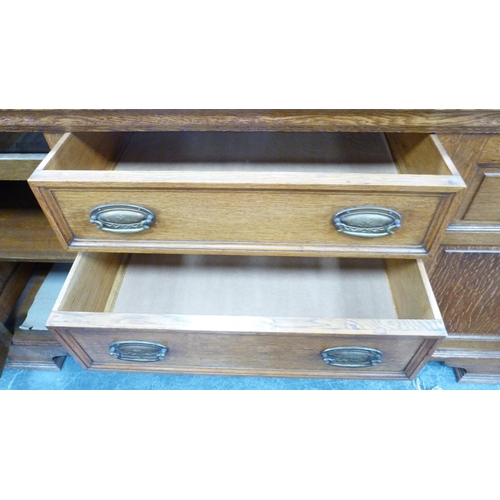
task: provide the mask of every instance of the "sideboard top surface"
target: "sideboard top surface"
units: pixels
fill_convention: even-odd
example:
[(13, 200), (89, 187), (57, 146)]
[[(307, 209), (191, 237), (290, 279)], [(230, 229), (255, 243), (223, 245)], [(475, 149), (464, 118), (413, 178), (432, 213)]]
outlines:
[(458, 134), (463, 133), (500, 133), (500, 110), (297, 110), (246, 110), (242, 109), (230, 110), (194, 110), (86, 109), (43, 109), (27, 110), (15, 109), (13, 110), (0, 110), (0, 131), (78, 132), (83, 131), (105, 132), (110, 131), (179, 131), (183, 130), (198, 131), (242, 131), (353, 132), (402, 132)]

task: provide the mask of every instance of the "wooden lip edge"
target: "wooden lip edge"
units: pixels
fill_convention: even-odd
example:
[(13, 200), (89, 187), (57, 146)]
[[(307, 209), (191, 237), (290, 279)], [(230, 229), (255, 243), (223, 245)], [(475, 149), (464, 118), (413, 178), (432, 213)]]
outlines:
[[(87, 189), (94, 183), (105, 183), (105, 186), (94, 186), (98, 190), (121, 189), (149, 189), (153, 190), (168, 189), (179, 189), (192, 190), (199, 189), (222, 190), (229, 189), (252, 190), (294, 190), (311, 192), (315, 190), (333, 192), (337, 190), (348, 191), (371, 191), (375, 188), (385, 189), (385, 191), (377, 194), (395, 193), (403, 195), (409, 193), (430, 194), (436, 196), (442, 193), (457, 192), (467, 187), (460, 176), (450, 175), (390, 174), (361, 174), (357, 173), (312, 175), (305, 173), (277, 173), (275, 177), (267, 173), (236, 172), (229, 174), (225, 172), (206, 172), (201, 170), (183, 173), (146, 171), (140, 172), (114, 171), (72, 171), (44, 170), (40, 165), (29, 178), (28, 182), (39, 188), (50, 189)], [(434, 189), (428, 193), (425, 189)], [(370, 181), (372, 175), (375, 179)]]
[(223, 368), (215, 367), (199, 368), (186, 366), (170, 367), (164, 366), (152, 367), (148, 365), (147, 370), (141, 369), (139, 365), (111, 363), (107, 364), (91, 361), (90, 365), (86, 368), (90, 371), (112, 372), (121, 371), (140, 373), (157, 373), (206, 375), (254, 376), (260, 376), (282, 378), (308, 378), (327, 379), (360, 380), (368, 381), (373, 380), (392, 380), (411, 381), (404, 372), (388, 371), (370, 372), (368, 367), (366, 372), (362, 367), (357, 372), (346, 369), (337, 368), (330, 372), (327, 367), (316, 370), (295, 369), (293, 368), (288, 369), (284, 368), (280, 369), (244, 368)]
[(381, 109), (357, 110), (304, 110), (247, 110), (243, 109), (231, 110), (125, 110), (67, 109), (13, 110), (0, 110), (0, 130), (11, 131), (33, 131), (56, 132), (79, 131), (142, 131), (191, 129), (192, 130), (265, 130), (358, 131), (478, 133), (483, 132), (496, 133), (500, 131), (500, 110), (431, 110), (427, 109), (407, 110), (385, 110)]
[[(66, 132), (42, 161), (30, 177), (28, 181), (38, 188), (52, 188), (60, 185), (65, 186), (70, 182), (75, 187), (86, 187), (91, 182), (104, 182), (116, 188), (131, 188), (131, 183), (140, 184), (142, 188), (158, 188), (158, 184), (166, 184), (162, 188), (172, 187), (191, 189), (284, 189), (331, 190), (333, 185), (345, 190), (363, 190), (387, 186), (387, 190), (412, 191), (422, 192), (422, 188), (437, 188), (447, 192), (455, 192), (467, 187), (448, 154), (436, 135), (430, 134), (431, 139), (447, 170), (447, 174), (391, 174), (331, 173), (311, 174), (304, 172), (295, 173), (289, 172), (233, 172), (219, 171), (207, 172), (202, 169), (185, 172), (180, 171), (126, 171), (51, 170), (51, 162), (66, 145), (72, 134)], [(144, 178), (146, 172), (148, 179)], [(367, 178), (372, 180), (367, 182)]]
[(176, 242), (172, 243), (160, 240), (156, 242), (149, 241), (95, 240), (75, 239), (69, 244), (68, 251), (73, 252), (89, 251), (103, 253), (171, 253), (175, 254), (184, 253), (220, 254), (229, 255), (276, 255), (295, 257), (357, 257), (355, 256), (394, 259), (418, 259), (430, 257), (428, 251), (422, 246), (385, 245), (377, 247), (373, 246), (367, 246), (363, 247), (345, 244), (344, 246), (331, 246), (298, 243), (282, 244), (226, 243), (201, 241), (197, 242)]
[[(82, 329), (81, 328), (136, 331), (150, 330), (155, 332), (185, 333), (235, 335), (288, 335), (292, 334), (314, 336), (363, 336), (379, 338), (417, 337), (433, 339), (446, 337), (445, 323), (441, 319), (417, 320), (396, 319), (392, 320), (310, 318), (241, 316), (187, 315), (126, 313), (80, 312), (62, 311), (58, 309), (65, 291), (64, 287), (47, 322), (49, 330), (64, 328)], [(379, 324), (375, 332), (372, 323)]]

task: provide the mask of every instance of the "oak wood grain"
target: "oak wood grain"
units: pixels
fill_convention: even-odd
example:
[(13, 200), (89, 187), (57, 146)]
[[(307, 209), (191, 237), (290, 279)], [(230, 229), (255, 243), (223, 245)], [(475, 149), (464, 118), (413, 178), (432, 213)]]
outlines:
[(412, 260), (404, 261), (403, 260), (386, 260), (387, 277), (391, 287), (393, 298), (399, 318), (420, 319), (440, 319), (441, 315), (425, 270), (421, 260)]
[(500, 335), (500, 253), (483, 252), (479, 249), (468, 251), (462, 251), (445, 251), (437, 267), (431, 277), (431, 282), (445, 323), (450, 334)]
[[(122, 279), (123, 261), (118, 255), (81, 254), (78, 257), (47, 324), (48, 328), (86, 369), (183, 373), (219, 373), (288, 376), (322, 376), (326, 378), (412, 378), (446, 333), (440, 319), (393, 319), (359, 318), (246, 316), (226, 314), (165, 314), (133, 312), (110, 312), (110, 303), (114, 303), (106, 294), (118, 294), (121, 283), (124, 287), (127, 277)], [(368, 369), (355, 370), (327, 367), (320, 356), (321, 351), (329, 347), (353, 345), (378, 348), (383, 351), (383, 363)], [(166, 360), (158, 363), (119, 362), (109, 356), (109, 343), (119, 340), (140, 340), (163, 343), (171, 349)], [(424, 284), (421, 265), (405, 266), (405, 278), (422, 284), (416, 293), (428, 294), (430, 289)], [(241, 260), (221, 257), (218, 259), (233, 265)], [(181, 294), (182, 279), (176, 286), (172, 280), (168, 282)], [(298, 259), (286, 259), (282, 262), (290, 263), (294, 270)], [(424, 306), (421, 312), (429, 318), (429, 307)], [(398, 266), (387, 267), (386, 272), (391, 275)], [(364, 269), (369, 263), (360, 261), (360, 269)], [(145, 293), (143, 288), (135, 286), (139, 294)], [(154, 287), (146, 287), (150, 293), (156, 294)], [(196, 295), (183, 294), (188, 301)], [(212, 266), (212, 259), (204, 259)], [(80, 297), (79, 292), (83, 292), (86, 298)], [(252, 272), (246, 266), (244, 272)]]
[(74, 255), (67, 252), (59, 242), (52, 228), (43, 213), (40, 209), (28, 210), (0, 209), (0, 222), (2, 229), (2, 237), (0, 241), (0, 259), (16, 261), (70, 261), (74, 260)]
[(17, 181), (22, 180), (27, 180), (45, 157), (45, 154), (0, 154), (0, 181), (7, 180)]
[(42, 134), (33, 132), (15, 133), (0, 132), (0, 181), (5, 180), (27, 180), (32, 173), (48, 152), (49, 148)]
[(465, 245), (466, 246), (493, 246), (500, 247), (500, 226), (497, 224), (491, 225), (472, 223), (465, 223), (461, 222), (460, 224), (454, 224), (449, 226), (442, 240), (442, 245), (449, 246)]
[(203, 130), (307, 131), (376, 132), (475, 133), (500, 133), (500, 110), (494, 110), (66, 110), (0, 110), (0, 130), (9, 131), (73, 132), (80, 131), (134, 131)]
[(480, 183), (470, 205), (464, 215), (464, 220), (473, 221), (479, 221), (483, 223), (493, 223), (500, 224), (500, 196), (498, 195), (500, 192), (500, 164), (494, 168), (482, 172), (482, 178)]
[[(458, 169), (467, 186), (467, 190), (458, 193), (453, 202), (450, 212), (454, 215), (449, 227), (449, 231), (458, 233), (499, 231), (500, 227), (492, 228), (490, 223), (500, 221), (500, 215), (495, 204), (495, 178), (500, 168), (493, 163), (500, 158), (497, 135), (479, 135), (440, 135), (439, 138)], [(452, 240), (459, 243), (468, 244), (466, 234), (461, 241), (459, 235), (455, 235)]]
[(108, 301), (110, 293), (113, 288), (117, 274), (125, 257), (124, 255), (106, 254), (102, 255), (90, 254), (84, 255), (79, 253), (53, 309), (85, 311), (103, 311)]
[(481, 152), (479, 159), (479, 163), (500, 163), (500, 134), (495, 134), (487, 136), (487, 140), (485, 145)]
[[(112, 331), (97, 328), (73, 327), (67, 330), (52, 326), (52, 330), (80, 348), (85, 354), (85, 358), (75, 357), (86, 368), (108, 367), (115, 371), (139, 371), (173, 373), (195, 373), (199, 372), (243, 374), (262, 374), (278, 376), (322, 376), (326, 378), (386, 378), (388, 374), (405, 378), (405, 370), (425, 342), (420, 336), (399, 337), (394, 335), (365, 337), (362, 333), (348, 336), (334, 334), (316, 335), (312, 333), (297, 335), (273, 333), (266, 333), (250, 335), (228, 332), (206, 334), (201, 332), (149, 332), (119, 326)], [(322, 360), (320, 352), (327, 348), (353, 345), (376, 348), (383, 352), (382, 363), (372, 367), (357, 369), (329, 367)], [(109, 355), (109, 343), (119, 340), (135, 340), (160, 343), (170, 348), (166, 360), (155, 363), (140, 363), (117, 361)], [(76, 349), (72, 349), (73, 355), (77, 354)]]
[(48, 144), (50, 149), (52, 149), (62, 137), (65, 134), (61, 133), (52, 133), (48, 132), (43, 134)]
[[(338, 136), (296, 138), (280, 135), (246, 135), (222, 134), (208, 141), (198, 134), (140, 135), (140, 140), (117, 134), (88, 134), (65, 135), (30, 178), (30, 184), (61, 242), (73, 250), (155, 252), (164, 252), (287, 253), (295, 255), (346, 255), (350, 252), (370, 256), (399, 254), (410, 257), (426, 255), (441, 234), (453, 195), (464, 187), (463, 181), (437, 140), (424, 134), (390, 138), (391, 147), (396, 151), (396, 167), (401, 173), (380, 173), (380, 166), (392, 160), (382, 135), (380, 152), (387, 148), (387, 156), (374, 155), (374, 137)], [(332, 226), (332, 218), (337, 212), (353, 206), (383, 206), (399, 212), (404, 220), (402, 228), (389, 237), (376, 239), (357, 238), (340, 233)], [(147, 232), (126, 237), (97, 230), (89, 222), (90, 210), (106, 203), (126, 203), (148, 207), (156, 214), (157, 221)], [(118, 161), (117, 156), (129, 139), (129, 146)], [(364, 172), (351, 173), (351, 167)]]

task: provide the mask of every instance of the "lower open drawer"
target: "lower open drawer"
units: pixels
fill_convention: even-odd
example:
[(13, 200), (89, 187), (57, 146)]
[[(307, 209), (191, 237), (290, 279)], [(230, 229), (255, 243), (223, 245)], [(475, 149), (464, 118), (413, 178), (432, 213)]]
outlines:
[(421, 261), (405, 260), (182, 255), (136, 255), (79, 253), (46, 326), (83, 367), (102, 370), (313, 377), (406, 379), (414, 377), (447, 334)]

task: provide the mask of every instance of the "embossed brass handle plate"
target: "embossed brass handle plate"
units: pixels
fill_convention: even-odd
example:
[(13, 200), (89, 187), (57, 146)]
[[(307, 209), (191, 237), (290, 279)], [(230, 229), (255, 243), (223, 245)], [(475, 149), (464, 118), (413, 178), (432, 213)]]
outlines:
[(361, 368), (374, 366), (382, 362), (382, 351), (372, 348), (353, 346), (349, 346), (347, 347), (338, 347), (326, 349), (321, 352), (324, 361), (327, 365), (345, 368)]
[(168, 347), (158, 343), (139, 341), (118, 341), (110, 344), (109, 351), (110, 356), (113, 356), (120, 360), (138, 362), (153, 362), (160, 361), (164, 359), (169, 350)]
[(155, 222), (156, 218), (155, 214), (149, 209), (141, 206), (129, 204), (105, 204), (93, 208), (90, 213), (90, 223), (95, 224), (99, 230), (122, 234), (128, 234), (141, 232), (148, 229)]
[(354, 207), (345, 209), (335, 214), (332, 219), (332, 223), (336, 227), (338, 231), (351, 236), (369, 238), (375, 238), (387, 236), (394, 234), (394, 229), (400, 228), (402, 223), (402, 216), (397, 212), (388, 208), (371, 206), (365, 206), (361, 207)]

